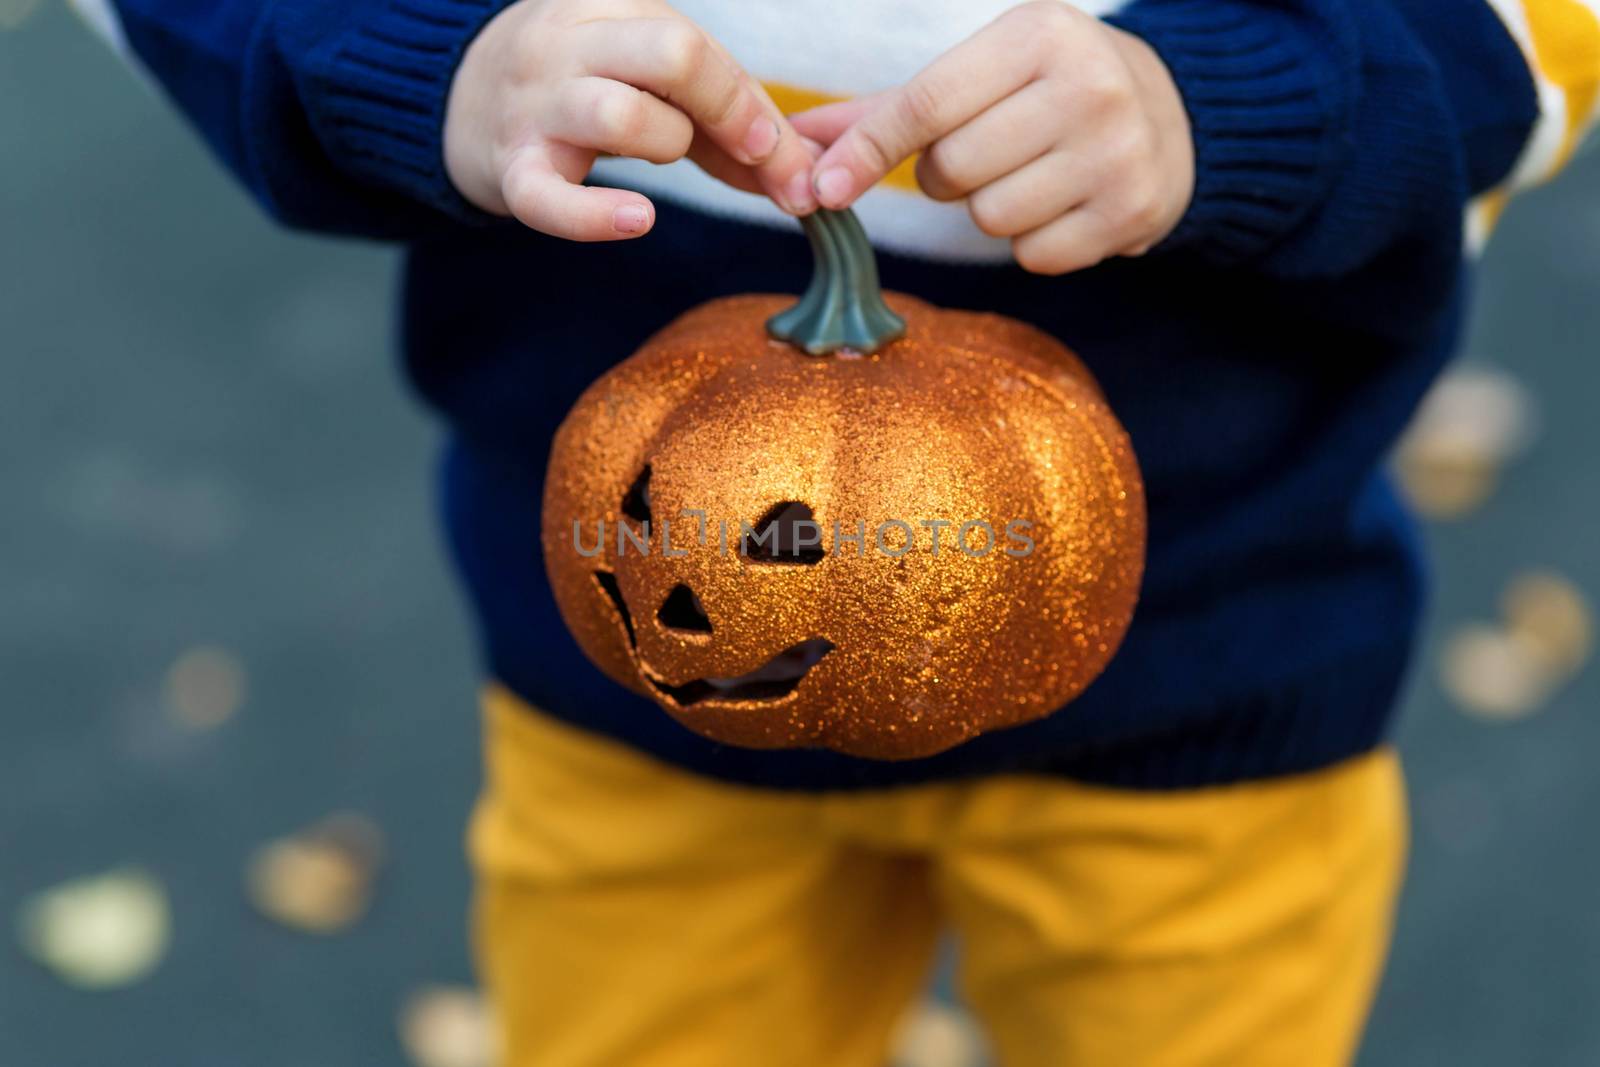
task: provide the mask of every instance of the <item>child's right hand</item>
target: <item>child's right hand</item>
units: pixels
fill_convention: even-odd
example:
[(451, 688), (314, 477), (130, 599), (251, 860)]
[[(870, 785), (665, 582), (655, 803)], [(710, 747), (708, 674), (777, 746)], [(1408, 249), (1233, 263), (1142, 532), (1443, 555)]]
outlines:
[(539, 232), (584, 242), (639, 237), (654, 225), (654, 205), (638, 192), (580, 185), (601, 152), (666, 164), (687, 155), (714, 176), (746, 190), (765, 193), (793, 214), (806, 214), (816, 206), (810, 184), (811, 154), (759, 85), (706, 33), (660, 0), (517, 0), (492, 19), (468, 47), (450, 90), (444, 133), (445, 164), (450, 178), (465, 199), (487, 212), (512, 216)]

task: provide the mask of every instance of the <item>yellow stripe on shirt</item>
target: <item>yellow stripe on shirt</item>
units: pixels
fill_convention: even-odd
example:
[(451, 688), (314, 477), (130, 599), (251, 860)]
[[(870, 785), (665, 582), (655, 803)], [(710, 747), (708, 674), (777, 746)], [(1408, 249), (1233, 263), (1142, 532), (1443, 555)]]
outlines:
[(1552, 169), (1559, 169), (1571, 157), (1594, 115), (1597, 97), (1600, 93), (1600, 16), (1579, 0), (1525, 0), (1524, 7), (1537, 75), (1561, 88), (1566, 100), (1566, 126), (1558, 156)]
[(1482, 249), (1513, 193), (1550, 179), (1569, 161), (1600, 114), (1600, 24), (1600, 0), (1488, 0), (1524, 53), (1536, 88), (1541, 113), (1511, 174), (1502, 184), (1473, 200), (1466, 215), (1466, 246), (1473, 255)]

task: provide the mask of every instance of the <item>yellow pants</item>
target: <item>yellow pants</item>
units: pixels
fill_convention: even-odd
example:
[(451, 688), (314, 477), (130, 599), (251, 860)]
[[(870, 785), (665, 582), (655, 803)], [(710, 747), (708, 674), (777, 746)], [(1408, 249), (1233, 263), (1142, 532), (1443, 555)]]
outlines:
[(1043, 777), (1011, 776), (861, 793), (799, 794), (735, 786), (694, 775), (561, 723), (493, 688), (485, 697), (487, 779), (470, 834), (477, 881), (475, 937), (481, 975), (502, 1025), (504, 1067), (883, 1067), (892, 1027), (922, 987), (941, 928), (957, 932), (962, 994), (984, 1023), (1003, 1067), (1198, 1065), (1293, 1067), (1344, 1064), (1352, 1057), (1385, 955), (1406, 842), (1403, 789), (1396, 757), (1387, 749), (1311, 775), (1178, 793), (1122, 792)]

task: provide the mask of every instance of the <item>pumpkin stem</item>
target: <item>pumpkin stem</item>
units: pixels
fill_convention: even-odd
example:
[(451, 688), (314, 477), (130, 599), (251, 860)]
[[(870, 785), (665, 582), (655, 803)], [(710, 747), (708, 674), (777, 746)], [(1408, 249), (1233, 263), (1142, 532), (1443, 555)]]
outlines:
[(906, 322), (883, 302), (874, 252), (854, 212), (820, 209), (800, 220), (816, 257), (811, 283), (796, 305), (768, 319), (767, 330), (773, 337), (793, 344), (813, 356), (824, 356), (844, 348), (868, 355), (904, 334)]

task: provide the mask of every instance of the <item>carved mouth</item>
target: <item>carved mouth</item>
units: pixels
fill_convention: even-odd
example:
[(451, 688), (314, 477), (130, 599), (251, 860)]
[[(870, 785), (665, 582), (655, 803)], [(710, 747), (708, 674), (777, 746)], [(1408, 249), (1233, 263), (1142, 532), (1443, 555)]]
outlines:
[(654, 672), (640, 659), (645, 675), (654, 688), (682, 707), (708, 700), (739, 701), (778, 701), (790, 695), (812, 668), (834, 648), (833, 644), (822, 638), (812, 638), (785, 649), (751, 672), (731, 678), (701, 678), (675, 686), (654, 677)]
[(629, 645), (645, 679), (663, 696), (679, 706), (684, 707), (710, 700), (734, 702), (778, 702), (791, 695), (811, 669), (836, 647), (830, 641), (819, 637), (807, 639), (780, 651), (765, 663), (750, 672), (729, 678), (710, 677), (696, 679), (677, 685), (664, 682), (640, 655), (632, 617), (614, 574), (608, 571), (594, 571), (595, 580), (616, 611), (623, 625)]

